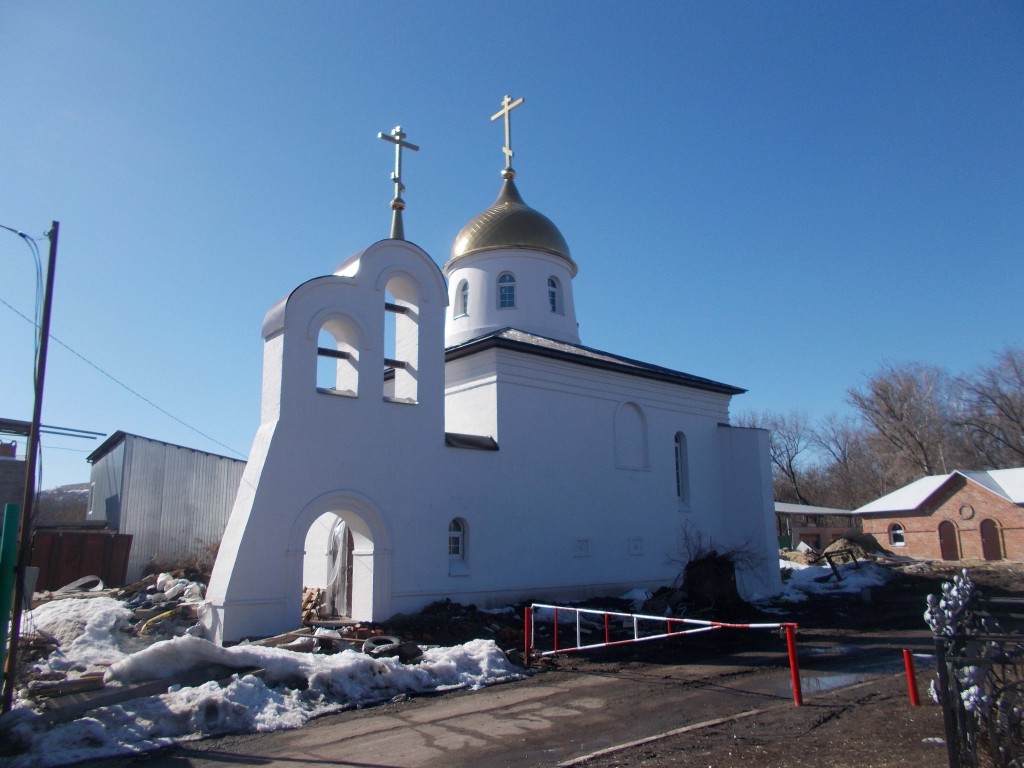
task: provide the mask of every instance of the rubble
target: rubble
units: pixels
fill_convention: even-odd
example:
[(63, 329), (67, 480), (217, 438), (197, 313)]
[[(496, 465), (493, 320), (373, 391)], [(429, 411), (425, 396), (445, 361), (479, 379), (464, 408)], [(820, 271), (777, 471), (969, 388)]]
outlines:
[(874, 560), (881, 556), (891, 555), (877, 541), (873, 536), (867, 535), (858, 535), (860, 536), (842, 537), (837, 539), (824, 548), (823, 554), (829, 554), (841, 550), (847, 550), (861, 560)]
[(817, 554), (812, 550), (807, 551), (784, 548), (779, 550), (779, 559), (805, 566), (811, 564), (811, 561), (817, 558)]
[(500, 648), (522, 647), (522, 607), (498, 612), (482, 611), (474, 605), (463, 605), (446, 599), (432, 603), (416, 614), (397, 614), (388, 619), (385, 625), (388, 632), (420, 643), (442, 645), (460, 643), (471, 638), (493, 638)]
[[(56, 591), (36, 594), (32, 606), (37, 609), (58, 602), (107, 599), (107, 603), (94, 603), (89, 611), (61, 610), (59, 638), (37, 626), (29, 612), (22, 635), (19, 678), (23, 683), (21, 695), (52, 722), (75, 718), (96, 702), (110, 703), (123, 700), (142, 684), (113, 679), (107, 669), (128, 654), (160, 641), (192, 635), (202, 637), (202, 626), (199, 621), (206, 585), (188, 579), (184, 570), (149, 575), (123, 588), (109, 589), (96, 577), (87, 577)], [(395, 658), (400, 664), (415, 665), (425, 657), (422, 646), (455, 645), (478, 638), (493, 638), (503, 649), (522, 646), (522, 619), (511, 610), (491, 613), (448, 601), (434, 603), (416, 615), (397, 615), (384, 624), (321, 618), (322, 589), (306, 589), (303, 601), (303, 626), (280, 635), (251, 641), (247, 645), (285, 650), (305, 654), (337, 654), (350, 649), (378, 659)], [(77, 638), (90, 634), (110, 635), (108, 660), (86, 664), (78, 660), (73, 646)], [(205, 670), (197, 670), (190, 676), (197, 681), (223, 679), (227, 670), (217, 665)], [(98, 627), (87, 626), (88, 619), (66, 621), (77, 614), (93, 616), (98, 611), (104, 616)]]
[(698, 558), (690, 560), (683, 569), (680, 587), (662, 587), (642, 606), (641, 613), (663, 616), (698, 616), (710, 611), (735, 608), (744, 604), (737, 590), (734, 558), (711, 549)]

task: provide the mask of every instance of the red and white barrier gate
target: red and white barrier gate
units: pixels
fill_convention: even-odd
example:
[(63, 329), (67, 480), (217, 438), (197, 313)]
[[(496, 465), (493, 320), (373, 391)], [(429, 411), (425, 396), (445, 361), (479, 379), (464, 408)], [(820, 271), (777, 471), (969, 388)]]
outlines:
[[(783, 629), (786, 637), (795, 706), (802, 706), (802, 694), (795, 638), (798, 625), (794, 623), (764, 623), (742, 624), (693, 619), (664, 617), (533, 603), (527, 607), (524, 615), (525, 631), (525, 658), (529, 661), (533, 655), (546, 656), (602, 648), (724, 629)], [(549, 650), (538, 650), (535, 643), (535, 615), (536, 611), (553, 611), (553, 647)], [(559, 647), (559, 615), (575, 615), (575, 645)], [(600, 631), (603, 623), (603, 641), (584, 645), (582, 640), (583, 630), (581, 616), (602, 617), (596, 623), (591, 621), (587, 631)], [(612, 639), (612, 618), (619, 619), (628, 635), (631, 626), (631, 636), (624, 639)], [(656, 627), (652, 634), (641, 634), (641, 623)]]

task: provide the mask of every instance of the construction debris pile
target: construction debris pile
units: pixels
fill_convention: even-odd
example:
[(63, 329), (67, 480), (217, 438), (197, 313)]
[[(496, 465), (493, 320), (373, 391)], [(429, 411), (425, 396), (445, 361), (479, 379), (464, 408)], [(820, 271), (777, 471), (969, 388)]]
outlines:
[[(54, 592), (36, 594), (33, 611), (25, 613), (18, 678), (22, 702), (46, 714), (51, 723), (76, 718), (95, 700), (99, 706), (122, 700), (131, 691), (117, 692), (121, 681), (114, 680), (108, 670), (128, 656), (158, 642), (189, 636), (202, 639), (203, 629), (200, 620), (206, 586), (188, 579), (182, 570), (148, 576), (126, 587), (108, 590), (97, 577), (87, 577)], [(521, 614), (514, 607), (490, 613), (446, 600), (430, 605), (418, 614), (398, 614), (385, 624), (357, 623), (320, 616), (321, 590), (307, 588), (303, 601), (303, 626), (280, 635), (251, 642), (247, 645), (320, 655), (356, 651), (377, 659), (394, 658), (401, 664), (416, 664), (424, 658), (423, 646), (454, 646), (479, 638), (491, 638), (498, 648), (508, 651), (523, 646)], [(194, 682), (229, 677), (234, 670), (215, 664), (191, 671)]]
[[(20, 643), (18, 680), (22, 682), (22, 695), (34, 700), (39, 700), (102, 689), (106, 669), (110, 662), (159, 640), (186, 634), (199, 634), (198, 609), (204, 596), (205, 585), (187, 580), (179, 572), (148, 576), (133, 585), (117, 589), (107, 589), (98, 577), (86, 577), (53, 592), (38, 593), (33, 599), (33, 610), (24, 614)], [(96, 649), (104, 647), (108, 651), (97, 656)]]
[(493, 638), (498, 646), (504, 649), (523, 647), (523, 606), (511, 607), (497, 611), (482, 611), (474, 605), (463, 605), (446, 599), (432, 603), (416, 614), (397, 614), (389, 619), (384, 628), (387, 632), (428, 644), (446, 645), (464, 642), (473, 638)]
[(698, 558), (690, 560), (685, 566), (679, 586), (661, 588), (644, 604), (642, 612), (662, 616), (703, 616), (714, 612), (719, 616), (724, 609), (733, 615), (746, 605), (738, 593), (734, 558), (728, 554), (710, 550)]
[(501, 636), (516, 619), (450, 603), (435, 608), (427, 617), (396, 616), (395, 627), (416, 628), (416, 638), (460, 638), (445, 648), (408, 641), (381, 625), (315, 618), (306, 626), (277, 636), (224, 648), (201, 637), (204, 586), (173, 572), (149, 577), (124, 589), (107, 589), (94, 577), (52, 593), (36, 594), (33, 609), (24, 614), (16, 707), (0, 717), (0, 758), (12, 754), (12, 766), (60, 765), (89, 758), (139, 752), (164, 746), (180, 738), (261, 730), (296, 727), (320, 714), (432, 691), (482, 686), (523, 677), (527, 672), (507, 657), (492, 639), (470, 639)]
[(854, 555), (858, 560), (867, 561), (893, 561), (902, 559), (893, 553), (882, 547), (874, 537), (869, 535), (860, 535), (848, 537), (841, 537), (835, 540), (819, 552), (802, 541), (796, 549), (781, 549), (779, 555), (781, 560), (807, 565), (816, 563), (822, 555), (843, 552), (851, 554), (844, 555), (845, 560), (852, 561)]

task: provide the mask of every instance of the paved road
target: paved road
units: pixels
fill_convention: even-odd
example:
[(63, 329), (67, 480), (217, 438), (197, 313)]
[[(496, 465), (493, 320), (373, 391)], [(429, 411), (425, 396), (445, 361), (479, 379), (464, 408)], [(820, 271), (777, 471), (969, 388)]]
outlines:
[[(678, 666), (641, 663), (601, 664), (562, 662), (573, 667), (544, 673), (527, 680), (476, 691), (417, 698), (374, 708), (320, 718), (300, 730), (214, 739), (145, 760), (149, 768), (221, 768), (232, 765), (286, 767), (335, 765), (353, 768), (454, 768), (488, 766), (519, 768), (550, 766), (598, 750), (696, 723), (753, 709), (784, 705), (792, 699), (784, 657), (777, 654), (731, 655), (725, 663)], [(815, 690), (859, 682), (894, 667), (895, 651), (880, 656), (842, 646), (819, 648), (803, 647), (805, 696), (812, 699)]]

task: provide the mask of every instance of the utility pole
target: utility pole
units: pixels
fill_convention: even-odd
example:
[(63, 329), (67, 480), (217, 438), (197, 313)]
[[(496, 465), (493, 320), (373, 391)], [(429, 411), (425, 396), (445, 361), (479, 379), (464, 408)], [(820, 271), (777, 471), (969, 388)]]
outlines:
[(39, 334), (38, 354), (35, 367), (35, 393), (33, 414), (28, 441), (26, 460), (26, 477), (21, 528), (20, 545), (15, 582), (14, 601), (11, 617), (9, 649), (3, 687), (2, 711), (6, 713), (11, 709), (15, 687), (21, 618), (25, 599), (25, 578), (31, 555), (32, 519), (34, 505), (36, 472), (47, 353), (59, 229), (59, 222), (53, 221), (47, 236), (50, 243), (43, 309)]

